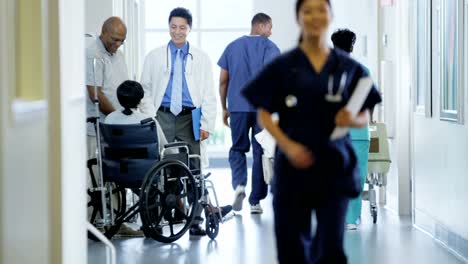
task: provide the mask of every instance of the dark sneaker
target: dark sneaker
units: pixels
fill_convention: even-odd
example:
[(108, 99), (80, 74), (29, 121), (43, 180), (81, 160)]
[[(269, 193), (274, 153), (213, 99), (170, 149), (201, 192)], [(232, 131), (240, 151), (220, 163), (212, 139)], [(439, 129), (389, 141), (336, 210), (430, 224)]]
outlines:
[(200, 225), (192, 225), (190, 228), (189, 232), (190, 236), (204, 236), (206, 235), (206, 231), (203, 229), (202, 229)]
[(231, 212), (233, 207), (231, 205), (228, 205), (220, 207), (221, 211), (221, 216), (224, 217), (229, 213)]

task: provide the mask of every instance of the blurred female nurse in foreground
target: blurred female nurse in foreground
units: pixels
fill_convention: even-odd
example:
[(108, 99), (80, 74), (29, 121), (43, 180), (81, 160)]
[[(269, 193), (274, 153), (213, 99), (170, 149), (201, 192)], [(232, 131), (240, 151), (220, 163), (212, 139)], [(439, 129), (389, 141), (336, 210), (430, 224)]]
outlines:
[[(296, 5), (296, 17), (301, 30), (300, 43), (296, 48), (280, 56), (267, 66), (244, 90), (244, 94), (251, 103), (259, 109), (259, 121), (275, 138), (278, 146), (275, 158), (275, 173), (273, 182), (275, 227), (279, 263), (315, 263), (342, 264), (347, 262), (343, 247), (343, 238), (346, 211), (349, 198), (357, 196), (360, 190), (359, 174), (349, 135), (331, 142), (330, 135), (335, 127), (362, 127), (368, 123), (369, 109), (382, 100), (373, 86), (359, 114), (354, 117), (344, 108), (354, 90), (359, 79), (368, 75), (363, 67), (341, 50), (330, 48), (327, 43), (327, 31), (332, 19), (332, 8), (329, 0), (297, 0)], [(316, 231), (312, 234), (311, 217), (314, 210), (317, 221)], [(270, 120), (272, 113), (278, 113), (279, 117), (278, 125)]]

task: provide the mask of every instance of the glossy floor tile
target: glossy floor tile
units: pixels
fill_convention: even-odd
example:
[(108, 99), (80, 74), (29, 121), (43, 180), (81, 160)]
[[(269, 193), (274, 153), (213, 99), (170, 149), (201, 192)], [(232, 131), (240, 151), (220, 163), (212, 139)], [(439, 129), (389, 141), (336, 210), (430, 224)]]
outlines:
[[(149, 239), (137, 238), (112, 240), (117, 250), (119, 264), (165, 263), (170, 264), (270, 264), (277, 263), (276, 258), (275, 239), (273, 229), (273, 219), (271, 203), (271, 194), (262, 204), (265, 212), (261, 215), (251, 215), (249, 209), (247, 198), (244, 202), (244, 208), (240, 214), (231, 215), (225, 223), (221, 225), (218, 237), (213, 241), (206, 237), (196, 240), (190, 240), (188, 233), (172, 244), (165, 244)], [(399, 217), (384, 209), (379, 209), (379, 219), (376, 225), (372, 224), (369, 214), (367, 203), (364, 203), (363, 214), (363, 222), (356, 231), (347, 231), (345, 241), (346, 250), (350, 264), (385, 264), (408, 263), (441, 264), (462, 264), (462, 262), (425, 234), (412, 227), (410, 218)], [(230, 178), (230, 171), (226, 169), (211, 169), (212, 174), (210, 178), (215, 184), (218, 197), (222, 205), (231, 203), (233, 194)], [(89, 241), (88, 246), (88, 263), (105, 263), (105, 248), (101, 243)]]

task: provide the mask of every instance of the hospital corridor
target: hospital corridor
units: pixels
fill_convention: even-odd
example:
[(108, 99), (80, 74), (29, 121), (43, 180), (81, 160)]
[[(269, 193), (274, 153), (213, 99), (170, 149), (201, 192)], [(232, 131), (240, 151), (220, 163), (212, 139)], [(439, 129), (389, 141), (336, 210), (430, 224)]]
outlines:
[(181, 264), (391, 264), (403, 263), (446, 264), (468, 264), (468, 0), (12, 0), (0, 0), (0, 264), (144, 264), (148, 263)]

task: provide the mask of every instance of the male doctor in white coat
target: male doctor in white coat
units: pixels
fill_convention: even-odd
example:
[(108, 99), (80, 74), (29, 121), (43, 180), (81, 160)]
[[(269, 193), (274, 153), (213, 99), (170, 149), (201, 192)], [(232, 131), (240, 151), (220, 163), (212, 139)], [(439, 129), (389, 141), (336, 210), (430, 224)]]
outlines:
[[(189, 144), (190, 152), (194, 154), (200, 154), (200, 142), (208, 138), (214, 131), (216, 116), (216, 92), (213, 79), (212, 65), (207, 54), (189, 44), (186, 38), (192, 26), (192, 16), (189, 10), (180, 7), (172, 10), (169, 16), (169, 26), (171, 39), (168, 44), (154, 49), (146, 56), (142, 73), (141, 81), (146, 93), (151, 94), (155, 109), (146, 109), (142, 111), (156, 113), (156, 117), (164, 132), (168, 142), (184, 141)], [(195, 139), (192, 123), (192, 110), (201, 107), (201, 113), (199, 141)], [(204, 235), (205, 231), (198, 225), (202, 221), (196, 211), (196, 220), (190, 230), (190, 235)]]

